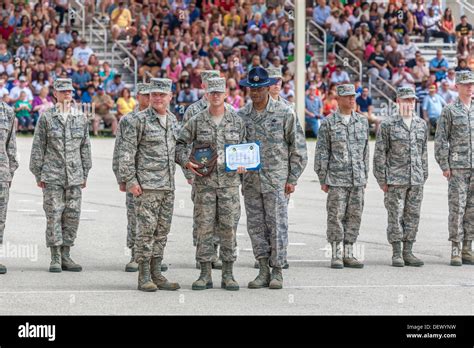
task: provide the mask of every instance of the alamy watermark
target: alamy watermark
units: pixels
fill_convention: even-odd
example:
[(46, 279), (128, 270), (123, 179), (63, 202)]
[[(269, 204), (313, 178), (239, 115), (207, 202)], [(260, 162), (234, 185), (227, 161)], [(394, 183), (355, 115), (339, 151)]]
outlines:
[(15, 244), (8, 242), (7, 243), (0, 245), (0, 258), (24, 258), (28, 259), (32, 262), (36, 262), (38, 259), (38, 244)]

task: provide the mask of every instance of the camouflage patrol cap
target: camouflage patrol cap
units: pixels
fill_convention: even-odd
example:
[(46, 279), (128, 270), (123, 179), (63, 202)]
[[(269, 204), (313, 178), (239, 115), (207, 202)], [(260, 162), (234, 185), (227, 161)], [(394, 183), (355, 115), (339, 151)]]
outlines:
[(207, 83), (207, 81), (211, 78), (216, 78), (220, 77), (220, 72), (217, 70), (205, 70), (200, 73), (201, 79), (203, 83)]
[(150, 91), (149, 84), (145, 83), (138, 83), (137, 86), (137, 94), (140, 94), (145, 95), (150, 93)]
[(336, 91), (338, 96), (352, 96), (356, 95), (355, 88), (353, 84), (341, 84), (336, 87)]
[(412, 98), (418, 99), (416, 95), (415, 90), (411, 87), (405, 86), (403, 87), (399, 87), (397, 90), (397, 98), (401, 99), (405, 99)]
[(474, 83), (474, 73), (471, 71), (457, 71), (455, 77), (455, 83), (458, 84), (467, 84)]
[(268, 72), (269, 78), (273, 78), (282, 79), (282, 71), (281, 67), (277, 68), (266, 68), (267, 72)]
[(72, 84), (72, 80), (68, 78), (59, 78), (54, 81), (53, 86), (55, 91), (66, 91), (71, 90), (69, 91), (74, 91), (73, 85)]
[(216, 92), (220, 92), (225, 93), (226, 89), (226, 82), (224, 78), (211, 78), (207, 80), (207, 85), (206, 92), (209, 93)]
[(151, 78), (150, 80), (149, 89), (149, 93), (155, 92), (158, 93), (170, 93), (172, 90), (172, 80), (165, 78)]

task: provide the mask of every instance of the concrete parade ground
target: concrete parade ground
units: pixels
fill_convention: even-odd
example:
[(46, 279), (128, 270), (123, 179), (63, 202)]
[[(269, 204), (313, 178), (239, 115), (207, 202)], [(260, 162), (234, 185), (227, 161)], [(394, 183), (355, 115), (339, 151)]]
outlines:
[[(257, 276), (250, 240), (246, 230), (246, 217), (242, 199), (242, 214), (237, 234), (239, 250), (234, 275), (241, 287), (240, 291), (232, 292), (220, 289), (220, 271), (213, 270), (214, 289), (203, 291), (191, 291), (191, 285), (200, 273), (195, 268), (195, 249), (192, 244), (193, 205), (190, 199), (191, 189), (178, 166), (176, 174), (176, 194), (173, 221), (165, 253), (165, 262), (170, 266), (165, 275), (169, 280), (180, 282), (181, 290), (173, 292), (159, 291), (152, 293), (136, 291), (138, 273), (125, 273), (124, 268), (129, 259), (129, 252), (126, 246), (126, 223), (125, 194), (119, 191), (111, 167), (114, 138), (92, 138), (93, 165), (83, 197), (81, 220), (76, 244), (71, 253), (74, 260), (83, 266), (83, 272), (48, 273), (50, 254), (45, 245), (45, 231), (46, 221), (42, 205), (42, 194), (28, 168), (32, 137), (19, 137), (17, 141), (20, 164), (12, 185), (3, 247), (0, 251), (0, 263), (7, 265), (8, 273), (0, 276), (0, 315), (78, 315), (86, 314), (149, 315), (263, 315), (267, 314), (298, 315), (474, 315), (474, 266), (451, 267), (449, 261), (447, 182), (434, 159), (433, 142), (429, 143), (429, 163), (430, 176), (425, 186), (420, 227), (414, 251), (426, 264), (420, 268), (407, 267), (401, 268), (391, 267), (391, 248), (386, 239), (386, 212), (383, 202), (383, 194), (371, 173), (366, 192), (364, 213), (356, 251), (365, 264), (363, 269), (331, 269), (329, 246), (326, 241), (326, 194), (321, 191), (313, 166), (315, 141), (308, 141), (309, 162), (290, 201), (288, 260), (291, 268), (284, 270), (284, 290), (249, 290), (246, 284)], [(371, 172), (374, 141), (371, 141)]]

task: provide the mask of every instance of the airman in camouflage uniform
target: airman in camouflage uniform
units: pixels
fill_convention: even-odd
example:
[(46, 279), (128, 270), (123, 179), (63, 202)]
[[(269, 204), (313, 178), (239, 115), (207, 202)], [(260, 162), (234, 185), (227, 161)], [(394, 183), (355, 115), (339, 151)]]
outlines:
[[(327, 201), (327, 239), (332, 248), (331, 268), (338, 268), (349, 267), (354, 268), (362, 268), (364, 264), (354, 257), (353, 246), (357, 239), (359, 232), (364, 203), (364, 190), (367, 182), (369, 167), (369, 131), (367, 118), (355, 112), (355, 87), (351, 84), (338, 85), (336, 90), (339, 109), (324, 120), (319, 131), (316, 147), (314, 169), (318, 176), (322, 190), (328, 194)], [(342, 241), (344, 245), (344, 256), (342, 252)]]
[[(456, 85), (460, 96), (455, 102), (444, 107), (439, 120), (435, 136), (435, 158), (448, 181), (449, 225), (449, 239), (452, 243), (451, 256), (451, 265), (458, 266), (465, 264), (473, 264), (472, 243), (474, 236), (474, 150), (473, 146), (474, 138), (474, 104), (471, 96), (474, 91), (474, 73), (469, 71), (456, 72)], [(461, 242), (463, 243), (461, 252)]]
[(240, 217), (240, 197), (239, 193), (240, 177), (238, 172), (226, 172), (224, 148), (228, 144), (239, 144), (245, 140), (245, 127), (241, 118), (231, 109), (225, 107), (224, 102), (226, 95), (226, 83), (224, 78), (212, 78), (207, 81), (206, 92), (210, 105), (187, 122), (181, 132), (177, 144), (177, 151), (178, 163), (192, 171), (196, 165), (189, 161), (188, 150), (188, 144), (203, 145), (211, 145), (216, 149), (218, 157), (216, 169), (207, 176), (195, 172), (194, 187), (194, 223), (197, 233), (197, 244), (196, 259), (200, 262), (201, 274), (198, 280), (192, 284), (192, 290), (201, 290), (212, 288), (211, 263), (215, 252), (214, 243), (214, 236), (219, 237), (221, 258), (223, 263), (221, 287), (228, 290), (238, 290), (239, 286), (233, 277), (233, 264), (236, 259), (234, 254), (235, 244), (236, 225)]
[[(0, 246), (3, 242), (3, 238), (6, 220), (8, 202), (9, 198), (9, 188), (10, 188), (14, 173), (19, 166), (16, 155), (16, 143), (15, 114), (13, 109), (3, 102), (0, 102), (0, 153), (2, 160), (0, 163)], [(8, 271), (4, 265), (0, 264), (0, 274), (4, 274)]]
[[(135, 205), (133, 195), (132, 193), (126, 191), (126, 183), (120, 182), (119, 175), (119, 160), (121, 156), (120, 151), (121, 141), (122, 143), (121, 134), (121, 129), (129, 124), (129, 119), (133, 119), (139, 111), (145, 110), (149, 105), (149, 88), (148, 84), (142, 83), (137, 83), (137, 94), (138, 104), (132, 112), (124, 116), (120, 119), (119, 126), (117, 131), (114, 149), (112, 166), (121, 192), (126, 192), (127, 225), (127, 238), (126, 242), (127, 246), (131, 251), (131, 257), (130, 262), (126, 264), (125, 271), (128, 272), (134, 272), (138, 271), (138, 265), (135, 260), (136, 222)], [(168, 268), (166, 264), (162, 262), (161, 270), (165, 272)]]
[(127, 190), (134, 195), (137, 220), (136, 252), (135, 259), (139, 265), (138, 289), (143, 291), (170, 290), (176, 290), (180, 288), (179, 284), (169, 282), (161, 273), (161, 267), (168, 234), (170, 230), (174, 204), (175, 146), (179, 130), (179, 126), (175, 116), (168, 109), (172, 96), (171, 89), (172, 81), (168, 79), (152, 78), (150, 82), (150, 107), (138, 113), (121, 129), (122, 143), (120, 148), (121, 158), (119, 162), (119, 174), (120, 182), (125, 182)]
[[(206, 109), (208, 107), (209, 103), (208, 97), (205, 94), (201, 99), (194, 103), (189, 106), (186, 110), (183, 117), (182, 123), (183, 127), (192, 117)], [(219, 78), (221, 73), (217, 70), (203, 70), (200, 75), (202, 81), (201, 88), (206, 89), (207, 81), (212, 78)], [(222, 265), (221, 261), (218, 256), (218, 250), (219, 240), (217, 234), (214, 237), (214, 253), (211, 264), (213, 269), (221, 269)], [(184, 174), (188, 182), (192, 184), (191, 198), (194, 203), (195, 187), (193, 183), (194, 178), (194, 174), (189, 170), (183, 168)], [(197, 247), (197, 230), (195, 225), (193, 225), (193, 245)], [(200, 269), (200, 262), (196, 259), (196, 268)], [(192, 153), (191, 152), (192, 146), (188, 146), (188, 154)], [(226, 103), (226, 108), (234, 109), (230, 105)]]
[(35, 176), (37, 184), (43, 191), (43, 207), (47, 217), (46, 244), (51, 250), (51, 257), (50, 272), (73, 271), (81, 271), (82, 267), (70, 258), (70, 248), (74, 245), (80, 220), (82, 188), (85, 188), (89, 171), (92, 166), (88, 124), (86, 115), (71, 104), (73, 87), (71, 79), (57, 79), (54, 83), (54, 93), (58, 103), (53, 107), (45, 111), (41, 116), (36, 127), (32, 147), (30, 163), (30, 170)]
[[(409, 87), (399, 87), (397, 91), (398, 104), (395, 110), (395, 114), (383, 121), (377, 136), (374, 155), (374, 164), (373, 171), (379, 185), (384, 192), (385, 197), (384, 201), (388, 214), (387, 238), (393, 249), (392, 265), (396, 267), (411, 266), (423, 266), (423, 261), (414, 256), (412, 252), (413, 243), (415, 242), (419, 224), (421, 204), (423, 197), (423, 186), (428, 176), (428, 162), (427, 147), (428, 133), (426, 122), (415, 113), (414, 108), (417, 97), (413, 88)], [(403, 259), (402, 256), (402, 241), (403, 243)]]
[[(244, 87), (250, 87), (250, 96), (253, 101), (237, 112), (245, 120), (247, 138), (247, 142), (260, 142), (261, 168), (257, 171), (250, 171), (244, 174), (243, 186), (244, 200), (247, 213), (247, 226), (252, 245), (255, 258), (259, 261), (260, 269), (257, 278), (249, 283), (249, 288), (256, 288), (269, 287), (273, 289), (281, 289), (283, 285), (282, 268), (286, 260), (288, 240), (288, 202), (289, 196), (295, 189), (297, 182), (307, 163), (306, 141), (303, 133), (297, 126), (296, 115), (292, 108), (281, 102), (272, 99), (269, 95), (269, 86), (277, 81), (268, 77), (266, 70), (258, 66), (250, 71), (246, 80), (240, 81), (240, 85)], [(270, 277), (269, 265), (272, 266), (272, 273)]]
[[(186, 110), (183, 117), (182, 124), (185, 125), (192, 117), (206, 109), (209, 104), (209, 100), (205, 94), (201, 99), (194, 103), (190, 105)], [(212, 78), (219, 78), (221, 73), (217, 70), (203, 70), (200, 75), (202, 82), (201, 87), (206, 88), (207, 81)], [(194, 178), (193, 177), (190, 172), (190, 179)]]
[[(296, 112), (295, 103), (292, 103), (281, 97), (280, 94), (282, 83), (282, 72), (281, 68), (266, 68), (269, 78), (273, 78), (277, 82), (269, 87), (269, 93), (272, 98), (285, 104), (289, 106)], [(298, 132), (304, 132), (301, 127), (298, 117), (296, 119), (297, 124)], [(282, 268), (285, 269), (289, 269), (289, 264), (285, 258), (285, 262)], [(259, 268), (259, 264), (258, 261), (255, 261), (254, 268)]]
[(290, 102), (285, 99), (281, 97), (280, 93), (282, 85), (282, 79), (283, 79), (281, 67), (277, 68), (272, 68), (268, 67), (270, 68), (266, 68), (269, 78), (273, 78), (277, 80), (277, 81), (274, 85), (270, 86), (270, 88), (269, 92), (271, 97), (276, 100), (282, 102), (287, 105), (295, 109), (295, 103)]

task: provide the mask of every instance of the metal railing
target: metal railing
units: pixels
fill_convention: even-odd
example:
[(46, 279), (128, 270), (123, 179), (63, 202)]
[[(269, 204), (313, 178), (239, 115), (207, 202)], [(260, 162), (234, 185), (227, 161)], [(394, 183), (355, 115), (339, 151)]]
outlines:
[[(390, 109), (388, 110), (387, 115), (391, 110), (393, 108), (394, 104), (393, 98), (387, 95), (382, 89), (378, 87), (376, 83), (373, 83), (371, 75), (370, 77), (369, 75), (368, 82), (369, 95), (372, 95), (372, 89), (373, 89), (378, 92), (378, 94), (382, 97), (387, 100), (387, 104)], [(380, 82), (387, 88), (392, 91), (396, 96), (396, 89), (390, 84), (385, 80), (379, 76), (377, 78), (376, 76), (376, 81)]]
[(149, 71), (145, 71), (145, 74), (143, 76), (143, 83), (144, 83), (148, 82), (146, 80), (148, 76), (148, 81), (150, 81), (150, 79), (154, 77)]
[[(314, 21), (310, 20), (308, 23), (310, 27), (311, 26), (315, 27), (316, 29), (315, 31), (319, 30), (322, 34), (323, 38), (318, 40), (319, 43), (322, 44), (323, 48), (323, 66), (325, 66), (327, 61), (327, 33), (325, 29)], [(309, 28), (308, 29), (308, 40), (309, 38), (309, 33), (311, 32)], [(315, 36), (318, 36), (313, 33), (311, 33)], [(306, 41), (309, 42), (309, 41), (310, 40)]]
[[(91, 22), (89, 26), (89, 42), (92, 42), (92, 37), (95, 36), (98, 40), (102, 42), (104, 46), (104, 54), (107, 59), (107, 54), (108, 32), (108, 28), (97, 19), (97, 18), (93, 17)], [(93, 25), (94, 23), (98, 25), (100, 29), (101, 30), (97, 31), (93, 29)]]
[(469, 2), (470, 1), (464, 0), (456, 0), (456, 2), (460, 5), (462, 10), (466, 9), (466, 10), (472, 14), (474, 14), (474, 4)]
[[(343, 66), (351, 70), (359, 76), (359, 81), (362, 82), (363, 72), (363, 67), (362, 62), (360, 59), (344, 46), (338, 42), (334, 43), (333, 53), (337, 56), (335, 57), (343, 62)], [(340, 54), (336, 53), (335, 50), (336, 46), (340, 48), (341, 49), (339, 52), (343, 51), (355, 61), (358, 67), (354, 67), (349, 64), (349, 58), (340, 56)]]
[[(136, 93), (136, 88), (138, 76), (138, 64), (137, 60), (129, 50), (119, 42), (115, 41), (113, 45), (111, 50), (112, 62), (112, 67), (115, 68), (115, 59), (117, 58), (123, 65), (127, 69), (134, 75), (134, 83), (135, 91)], [(127, 57), (122, 59), (121, 55), (123, 52)], [(133, 62), (133, 66), (132, 68), (130, 62)], [(116, 49), (120, 50), (117, 53)]]
[[(68, 19), (69, 23), (68, 23), (70, 26), (71, 22), (70, 24), (71, 19), (74, 19), (79, 21), (81, 25), (81, 37), (85, 37), (85, 29), (86, 17), (85, 8), (81, 1), (77, 0), (73, 0), (70, 5), (68, 9)], [(75, 5), (76, 7), (72, 6)]]
[[(307, 30), (307, 38), (306, 42), (309, 43), (309, 39), (310, 37), (316, 40), (320, 44), (322, 45), (323, 49), (323, 65), (326, 65), (327, 59), (327, 33), (325, 29), (321, 26), (312, 20), (310, 20), (306, 23), (308, 27)], [(286, 0), (285, 5), (291, 8), (294, 14), (295, 4), (290, 0)], [(287, 11), (285, 11), (289, 19), (294, 22), (294, 15), (293, 15)], [(322, 33), (323, 38), (322, 39), (316, 34), (318, 31)], [(310, 26), (314, 27), (312, 32), (309, 28)]]
[(452, 43), (428, 42), (429, 43), (421, 42), (416, 42), (417, 49), (418, 48), (425, 49), (430, 49), (437, 50), (435, 49), (450, 50), (456, 52), (456, 43)]

